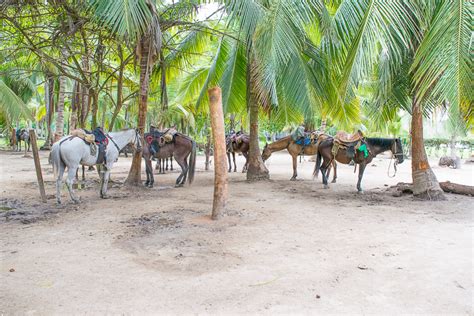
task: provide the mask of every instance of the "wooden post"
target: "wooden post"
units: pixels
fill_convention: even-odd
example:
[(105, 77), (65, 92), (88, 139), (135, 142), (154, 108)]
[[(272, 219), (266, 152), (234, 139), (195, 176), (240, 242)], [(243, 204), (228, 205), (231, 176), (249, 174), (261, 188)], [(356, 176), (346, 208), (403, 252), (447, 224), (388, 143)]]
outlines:
[(223, 110), (222, 103), (221, 89), (219, 87), (215, 87), (208, 90), (209, 99), (210, 101), (210, 113), (212, 133), (212, 137), (214, 144), (214, 168), (215, 172), (214, 187), (214, 196), (212, 214), (211, 218), (214, 220), (218, 219), (221, 215), (225, 207), (228, 196), (228, 186), (227, 171), (226, 154), (225, 131)]
[(29, 132), (29, 136), (31, 144), (33, 155), (35, 166), (37, 178), (41, 196), (42, 202), (46, 203), (47, 202), (46, 197), (43, 178), (41, 168), (39, 155), (36, 136), (34, 129), (30, 129)]

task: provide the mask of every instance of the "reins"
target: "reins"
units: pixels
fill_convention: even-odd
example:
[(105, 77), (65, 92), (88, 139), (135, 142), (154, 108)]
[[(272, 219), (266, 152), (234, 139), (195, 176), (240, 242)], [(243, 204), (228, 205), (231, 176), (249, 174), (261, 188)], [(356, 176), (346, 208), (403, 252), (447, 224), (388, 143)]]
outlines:
[[(390, 178), (394, 178), (396, 175), (397, 171), (397, 167), (398, 161), (396, 160), (398, 155), (403, 155), (403, 151), (402, 153), (397, 153), (397, 144), (395, 139), (394, 143), (395, 151), (394, 149), (395, 153), (392, 151), (392, 157), (391, 157), (387, 172), (388, 177)], [(394, 172), (392, 176), (390, 174), (390, 168), (393, 161), (393, 164)]]

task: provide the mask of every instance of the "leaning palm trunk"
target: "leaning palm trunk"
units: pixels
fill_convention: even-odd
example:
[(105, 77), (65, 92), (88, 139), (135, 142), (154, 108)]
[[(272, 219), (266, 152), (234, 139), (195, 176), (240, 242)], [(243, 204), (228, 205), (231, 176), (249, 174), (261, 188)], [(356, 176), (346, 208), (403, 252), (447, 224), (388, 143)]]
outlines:
[[(137, 127), (140, 133), (140, 136), (143, 140), (146, 121), (147, 105), (147, 99), (149, 87), (150, 71), (152, 63), (152, 58), (150, 40), (149, 36), (143, 36), (139, 43), (141, 55), (140, 58), (140, 87), (139, 104), (138, 123)], [(141, 152), (136, 152), (133, 157), (132, 164), (128, 176), (126, 180), (126, 184), (136, 186), (141, 185)]]
[(441, 200), (445, 198), (442, 189), (441, 189), (436, 177), (431, 168), (428, 161), (424, 145), (423, 136), (423, 114), (420, 106), (414, 102), (413, 105), (411, 129), (412, 135), (412, 170), (413, 190), (413, 194), (419, 198), (424, 199), (437, 200)]

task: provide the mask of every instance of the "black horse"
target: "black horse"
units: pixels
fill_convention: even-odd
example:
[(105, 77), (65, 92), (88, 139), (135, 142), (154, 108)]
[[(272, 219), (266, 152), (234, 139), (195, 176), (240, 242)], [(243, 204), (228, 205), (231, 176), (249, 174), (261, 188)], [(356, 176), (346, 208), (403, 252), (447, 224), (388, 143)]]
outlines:
[[(343, 146), (340, 147), (335, 155), (333, 153), (334, 138), (331, 137), (321, 142), (318, 147), (315, 169), (313, 175), (317, 176), (320, 169), (321, 169), (324, 187), (328, 189), (328, 184), (326, 172), (334, 159), (338, 162), (345, 164), (348, 164), (352, 161), (359, 166), (359, 172), (357, 186), (357, 191), (362, 193), (361, 182), (366, 166), (379, 154), (386, 151), (391, 151), (398, 163), (402, 163), (404, 159), (402, 146), (400, 138), (365, 138), (361, 141), (366, 144), (368, 151), (368, 155), (361, 151), (354, 149), (355, 143), (348, 148)], [(321, 161), (323, 157), (322, 164)]]

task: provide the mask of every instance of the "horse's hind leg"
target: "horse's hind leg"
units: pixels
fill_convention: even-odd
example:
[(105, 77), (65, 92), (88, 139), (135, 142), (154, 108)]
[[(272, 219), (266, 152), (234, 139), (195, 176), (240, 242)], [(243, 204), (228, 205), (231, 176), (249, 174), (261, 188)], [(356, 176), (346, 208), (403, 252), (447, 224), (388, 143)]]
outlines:
[(321, 167), (321, 173), (322, 175), (324, 188), (327, 189), (329, 188), (328, 182), (327, 169), (331, 166), (332, 160), (330, 159), (328, 160), (325, 156), (322, 164)]
[(181, 173), (176, 180), (176, 184), (174, 185), (177, 187), (183, 186), (183, 184), (182, 180), (186, 174), (187, 168), (185, 168), (185, 160), (181, 158), (180, 159), (176, 159), (177, 164), (178, 163), (182, 170)]
[(168, 159), (170, 158), (165, 158), (166, 166), (165, 170), (168, 171), (169, 169), (169, 160)]
[(173, 156), (171, 156), (170, 159), (170, 170), (173, 171), (174, 170), (173, 165)]
[(357, 185), (358, 193), (363, 193), (363, 191), (361, 187), (361, 182), (366, 165), (365, 163), (361, 163), (360, 165), (359, 163), (359, 172)]
[(232, 152), (232, 154), (234, 165), (234, 172), (237, 172), (237, 167), (235, 157), (235, 152)]
[(73, 185), (76, 172), (76, 171), (78, 167), (73, 167), (75, 168), (68, 167), (68, 173), (66, 181), (66, 185), (67, 185), (70, 196), (74, 203), (79, 203), (80, 201), (76, 196), (73, 189)]
[(297, 177), (297, 157), (296, 155), (292, 155), (293, 167), (293, 175), (291, 179), (289, 180), (291, 181), (295, 181)]
[(61, 192), (62, 180), (65, 169), (65, 165), (64, 165), (61, 160), (59, 163), (59, 167), (57, 176), (56, 181), (56, 199), (58, 204), (61, 204)]

